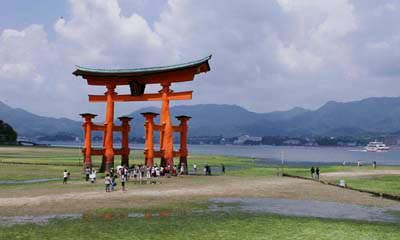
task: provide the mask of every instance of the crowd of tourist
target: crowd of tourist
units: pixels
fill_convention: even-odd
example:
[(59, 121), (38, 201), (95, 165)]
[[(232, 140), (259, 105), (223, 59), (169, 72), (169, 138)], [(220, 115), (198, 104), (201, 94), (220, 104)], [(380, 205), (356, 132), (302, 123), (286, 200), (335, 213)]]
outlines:
[(320, 170), (317, 166), (316, 168), (312, 167), (311, 168), (310, 173), (311, 171), (311, 178), (316, 179), (318, 180), (320, 177)]
[[(141, 164), (133, 165), (129, 168), (125, 166), (119, 166), (116, 170), (112, 168), (106, 175), (104, 179), (105, 188), (106, 192), (110, 192), (114, 191), (117, 184), (117, 179), (119, 178), (122, 187), (122, 191), (126, 191), (125, 184), (128, 180), (139, 181), (147, 181), (148, 184), (155, 182), (151, 180), (153, 180), (165, 177), (169, 178), (176, 176), (180, 176), (188, 173), (188, 170), (184, 164), (174, 165), (167, 165), (166, 167), (154, 165), (153, 167), (146, 166)], [(85, 179), (88, 183), (89, 179), (93, 185), (96, 181), (97, 171), (87, 166), (84, 171), (85, 175)], [(206, 163), (203, 170), (205, 176), (211, 176), (211, 166)], [(70, 171), (65, 170), (63, 174), (63, 184), (67, 183), (70, 176)], [(193, 165), (193, 173), (197, 175), (197, 165), (195, 162)], [(225, 173), (225, 165), (221, 163), (221, 173)]]

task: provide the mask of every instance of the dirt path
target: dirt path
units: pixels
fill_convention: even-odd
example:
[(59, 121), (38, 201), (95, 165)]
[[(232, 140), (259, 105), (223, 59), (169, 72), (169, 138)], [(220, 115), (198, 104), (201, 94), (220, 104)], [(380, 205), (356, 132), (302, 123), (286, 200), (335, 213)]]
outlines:
[(364, 171), (348, 171), (338, 172), (324, 173), (320, 175), (323, 177), (335, 178), (340, 177), (355, 177), (370, 176), (389, 175), (400, 175), (400, 170), (366, 170)]
[(65, 213), (81, 213), (88, 210), (103, 208), (139, 208), (169, 204), (175, 205), (190, 202), (205, 202), (212, 197), (260, 197), (326, 201), (358, 204), (376, 206), (400, 206), (400, 202), (377, 198), (367, 194), (325, 185), (311, 181), (289, 178), (255, 178), (229, 177), (225, 176), (208, 178), (202, 177), (188, 177), (184, 179), (170, 179), (159, 185), (150, 185), (138, 186), (128, 182), (128, 192), (117, 191), (110, 193), (106, 193), (98, 188), (85, 192), (68, 190), (64, 192), (58, 189), (55, 194), (52, 189), (42, 190), (40, 196), (33, 192), (26, 191), (22, 194), (8, 194), (4, 191), (0, 196), (0, 216), (13, 215), (35, 215)]

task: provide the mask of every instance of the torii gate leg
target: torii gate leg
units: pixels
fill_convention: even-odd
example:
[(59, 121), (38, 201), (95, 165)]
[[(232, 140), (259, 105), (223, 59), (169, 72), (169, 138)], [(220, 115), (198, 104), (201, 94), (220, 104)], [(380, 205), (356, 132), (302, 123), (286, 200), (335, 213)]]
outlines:
[(129, 138), (130, 126), (129, 122), (133, 119), (129, 117), (119, 117), (119, 119), (122, 123), (121, 128), (122, 126), (122, 145), (121, 166), (124, 166), (129, 167), (129, 157), (130, 153), (129, 142)]
[(92, 168), (92, 162), (91, 158), (92, 146), (91, 142), (92, 140), (92, 133), (91, 135), (93, 123), (92, 119), (96, 117), (97, 115), (92, 114), (88, 113), (83, 113), (85, 114), (80, 114), (84, 120), (85, 121), (83, 125), (84, 131), (84, 139), (85, 137), (84, 144), (84, 149), (82, 150), (84, 157), (84, 162), (83, 167), (85, 170), (88, 166), (91, 170)]
[(160, 149), (162, 153), (161, 162), (161, 166), (165, 166), (168, 165), (173, 166), (173, 129), (171, 120), (170, 115), (169, 101), (168, 95), (170, 92), (170, 83), (169, 82), (165, 83), (162, 83), (162, 88), (161, 92), (162, 96), (162, 104), (160, 120), (160, 125), (162, 126), (164, 125), (163, 131), (160, 135)]
[(145, 164), (148, 167), (153, 167), (154, 165), (154, 118), (159, 114), (150, 112), (145, 112), (147, 113), (141, 113), (146, 119), (146, 121), (144, 125), (145, 129), (145, 141), (146, 139), (144, 152)]
[(188, 154), (187, 143), (188, 121), (189, 121), (191, 117), (182, 115), (182, 116), (175, 117), (180, 121), (180, 163), (183, 167), (184, 165), (184, 174), (188, 174), (188, 167), (187, 158)]
[(116, 94), (115, 89), (115, 85), (109, 84), (111, 85), (107, 85), (107, 93), (106, 91), (107, 105), (105, 123), (106, 134), (105, 135), (105, 147), (104, 152), (105, 160), (105, 172), (110, 172), (111, 168), (115, 167), (114, 166), (114, 155), (113, 142), (114, 112), (114, 99)]

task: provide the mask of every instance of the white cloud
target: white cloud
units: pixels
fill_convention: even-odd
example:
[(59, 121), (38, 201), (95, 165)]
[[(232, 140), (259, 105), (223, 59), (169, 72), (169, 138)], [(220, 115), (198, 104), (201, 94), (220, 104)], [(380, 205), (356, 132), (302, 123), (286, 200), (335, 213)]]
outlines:
[[(158, 1), (98, 0), (69, 0), (70, 12), (66, 18), (58, 19), (54, 24), (54, 38), (49, 38), (42, 25), (33, 24), (23, 29), (6, 29), (0, 32), (0, 81), (3, 86), (0, 90), (0, 99), (14, 106), (23, 107), (29, 110), (46, 115), (75, 117), (79, 113), (85, 111), (102, 112), (104, 106), (100, 104), (88, 104), (87, 93), (103, 92), (104, 89), (88, 87), (83, 79), (75, 77), (71, 74), (76, 64), (92, 67), (139, 67), (178, 63), (198, 59), (212, 52), (211, 72), (198, 76), (194, 82), (173, 86), (175, 90), (194, 90), (194, 101), (184, 103), (225, 103), (238, 104), (257, 111), (266, 111), (291, 108), (295, 106), (316, 107), (328, 100), (349, 100), (372, 96), (394, 95), (397, 84), (393, 81), (400, 75), (399, 37), (400, 31), (393, 23), (399, 20), (398, 10), (400, 5), (397, 1), (375, 2), (339, 0), (333, 1), (307, 0), (294, 0), (212, 1), (169, 0), (167, 4)], [(117, 109), (122, 114), (149, 103), (138, 104), (118, 104)]]

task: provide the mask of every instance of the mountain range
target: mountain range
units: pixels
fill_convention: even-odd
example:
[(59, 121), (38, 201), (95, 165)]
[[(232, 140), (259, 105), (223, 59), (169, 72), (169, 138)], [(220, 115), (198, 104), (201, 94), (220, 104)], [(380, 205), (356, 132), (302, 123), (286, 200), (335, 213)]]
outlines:
[[(216, 136), (233, 137), (245, 134), (256, 136), (349, 136), (372, 135), (400, 133), (400, 97), (382, 97), (380, 98), (368, 98), (360, 101), (344, 102), (328, 102), (316, 110), (309, 110), (297, 107), (287, 111), (277, 111), (266, 113), (258, 113), (249, 111), (242, 107), (235, 105), (213, 104), (206, 104), (186, 106), (177, 106), (171, 107), (171, 115), (175, 116), (184, 114), (192, 117), (189, 123), (189, 136)], [(41, 136), (51, 136), (63, 134), (80, 137), (82, 136), (82, 122), (64, 118), (45, 117), (34, 114), (22, 109), (14, 108), (0, 102), (0, 119), (8, 123), (22, 136), (33, 138)], [(135, 118), (132, 122), (132, 136), (142, 137), (144, 131), (143, 126), (144, 120), (140, 113), (150, 111), (159, 112), (160, 108), (152, 107), (146, 107), (128, 114)]]

